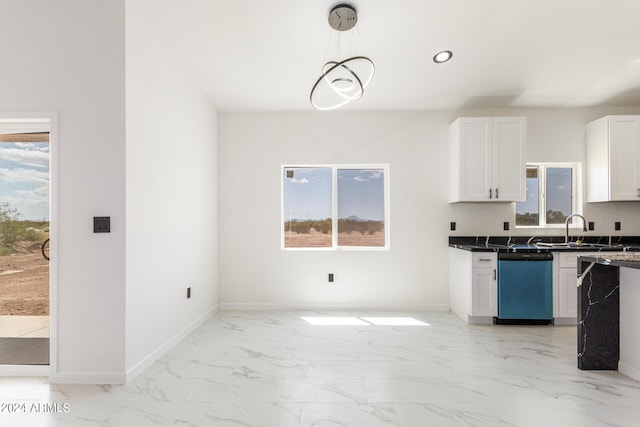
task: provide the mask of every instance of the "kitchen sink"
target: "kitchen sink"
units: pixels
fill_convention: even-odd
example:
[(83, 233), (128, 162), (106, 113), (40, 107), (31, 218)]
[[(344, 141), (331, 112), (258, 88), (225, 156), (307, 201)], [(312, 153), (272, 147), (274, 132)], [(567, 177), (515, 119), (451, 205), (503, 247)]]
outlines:
[(623, 245), (619, 244), (610, 245), (606, 244), (588, 243), (579, 243), (575, 242), (563, 243), (553, 243), (539, 242), (535, 244), (540, 247), (561, 248), (586, 248), (584, 249), (593, 248), (623, 248)]

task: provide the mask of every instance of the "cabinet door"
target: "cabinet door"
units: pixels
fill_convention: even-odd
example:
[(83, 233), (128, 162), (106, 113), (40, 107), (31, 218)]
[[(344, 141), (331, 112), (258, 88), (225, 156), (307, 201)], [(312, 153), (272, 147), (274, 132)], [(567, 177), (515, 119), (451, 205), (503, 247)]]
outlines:
[(558, 317), (577, 317), (577, 268), (559, 268), (558, 299)]
[(471, 310), (471, 316), (497, 316), (497, 292), (496, 267), (476, 267), (472, 269)]
[(609, 156), (609, 117), (605, 117), (587, 123), (587, 202), (602, 202), (610, 199), (610, 178), (609, 169), (610, 165)]
[(610, 162), (609, 166), (610, 182), (610, 200), (622, 201), (636, 200), (640, 200), (640, 128), (639, 130), (640, 119), (636, 116), (611, 116), (609, 124), (609, 144), (610, 142), (609, 150)]
[(494, 201), (526, 201), (526, 164), (525, 160), (526, 140), (526, 119), (522, 117), (493, 118), (493, 187)]
[(491, 177), (492, 165), (492, 124), (490, 118), (461, 118), (459, 124), (460, 137), (459, 167), (460, 175), (459, 188), (460, 201), (489, 201), (489, 192), (492, 187)]

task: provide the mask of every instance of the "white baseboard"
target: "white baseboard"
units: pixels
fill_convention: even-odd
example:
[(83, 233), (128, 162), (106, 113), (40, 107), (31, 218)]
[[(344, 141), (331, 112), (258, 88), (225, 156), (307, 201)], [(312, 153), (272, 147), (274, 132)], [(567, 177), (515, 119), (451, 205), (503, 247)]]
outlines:
[(0, 377), (49, 377), (51, 369), (49, 365), (0, 365)]
[(53, 384), (125, 384), (125, 376), (124, 372), (79, 372), (61, 371), (49, 376), (49, 382)]
[(494, 322), (494, 317), (492, 316), (474, 316), (468, 315), (467, 318), (467, 322), (470, 324), (488, 325), (492, 325)]
[(187, 336), (199, 327), (218, 310), (218, 306), (216, 304), (213, 308), (205, 313), (180, 331), (173, 337), (158, 347), (148, 355), (128, 369), (126, 373), (125, 382), (128, 382), (137, 376), (150, 366), (177, 344)]
[(625, 363), (626, 362), (620, 361), (618, 363), (618, 371), (623, 374), (637, 381), (640, 381), (640, 369), (637, 368)]
[(223, 311), (300, 311), (337, 310), (360, 311), (368, 310), (373, 311), (421, 312), (424, 311), (449, 311), (449, 304), (342, 304), (284, 304), (262, 303), (219, 303), (219, 309)]
[(558, 317), (554, 318), (554, 325), (563, 326), (576, 326), (577, 324), (577, 318), (575, 317)]

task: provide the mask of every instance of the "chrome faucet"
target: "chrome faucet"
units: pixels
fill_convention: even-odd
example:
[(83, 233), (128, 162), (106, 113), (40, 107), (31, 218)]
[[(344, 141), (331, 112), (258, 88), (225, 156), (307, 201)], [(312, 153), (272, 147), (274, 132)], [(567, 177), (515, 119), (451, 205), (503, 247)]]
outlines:
[(582, 215), (578, 214), (571, 214), (566, 218), (565, 223), (566, 234), (565, 235), (565, 243), (569, 243), (569, 223), (573, 217), (578, 217), (582, 219), (583, 223), (583, 231), (588, 231), (587, 228), (587, 220)]

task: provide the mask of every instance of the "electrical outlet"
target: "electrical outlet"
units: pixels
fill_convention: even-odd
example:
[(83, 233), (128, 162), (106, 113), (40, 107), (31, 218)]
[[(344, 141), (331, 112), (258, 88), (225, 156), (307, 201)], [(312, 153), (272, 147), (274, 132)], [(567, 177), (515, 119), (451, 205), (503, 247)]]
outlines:
[(616, 231), (620, 231), (621, 229), (621, 223), (620, 221), (616, 221), (614, 225), (615, 225), (615, 229)]
[(503, 230), (507, 231), (508, 229), (509, 231), (509, 222), (507, 221), (508, 222), (504, 222), (503, 225)]
[(110, 217), (106, 216), (108, 217), (93, 217), (93, 232), (96, 233), (110, 233)]
[(334, 275), (333, 273), (329, 273), (328, 276), (328, 282), (333, 283), (334, 281)]
[(191, 287), (187, 287), (187, 299), (190, 299), (191, 297)]
[(595, 229), (595, 223), (593, 221), (589, 221), (591, 222), (588, 222), (588, 230), (590, 231), (594, 231)]
[(450, 222), (450, 229), (451, 231), (455, 231), (456, 229), (456, 222)]

